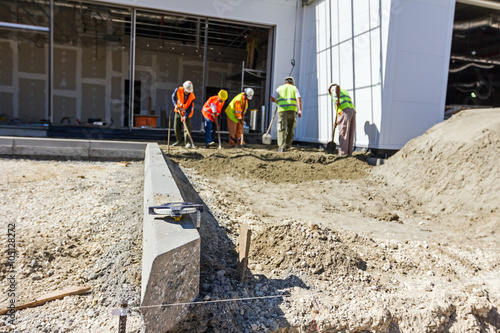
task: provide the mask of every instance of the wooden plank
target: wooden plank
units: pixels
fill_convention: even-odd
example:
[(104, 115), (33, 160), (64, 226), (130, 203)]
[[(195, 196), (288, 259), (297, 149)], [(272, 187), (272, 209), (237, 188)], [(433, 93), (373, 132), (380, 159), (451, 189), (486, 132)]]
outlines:
[(244, 224), (242, 224), (240, 229), (239, 248), (239, 256), (237, 266), (238, 275), (240, 276), (240, 281), (244, 283), (248, 263), (248, 259), (250, 247), (251, 237), (251, 230)]
[(71, 287), (61, 290), (52, 292), (40, 297), (34, 301), (22, 304), (17, 306), (13, 309), (8, 309), (0, 310), (0, 316), (6, 313), (10, 310), (15, 310), (15, 311), (27, 308), (39, 306), (49, 301), (57, 299), (61, 299), (67, 296), (72, 295), (79, 295), (87, 293), (91, 288), (87, 286), (82, 287)]

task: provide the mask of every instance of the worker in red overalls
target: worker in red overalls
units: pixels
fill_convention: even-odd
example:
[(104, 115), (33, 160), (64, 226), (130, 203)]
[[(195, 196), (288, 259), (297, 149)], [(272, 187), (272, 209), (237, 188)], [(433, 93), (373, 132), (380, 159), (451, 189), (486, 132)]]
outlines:
[(176, 142), (172, 145), (175, 146), (182, 144), (182, 132), (183, 122), (186, 126), (184, 133), (184, 143), (186, 144), (186, 148), (191, 148), (191, 144), (189, 140), (187, 130), (191, 135), (191, 117), (193, 116), (194, 108), (194, 104), (195, 96), (193, 92), (193, 85), (191, 81), (185, 81), (182, 86), (177, 88), (172, 95), (172, 101), (175, 107), (174, 130), (176, 138)]
[(205, 138), (206, 148), (208, 148), (216, 143), (213, 140), (213, 135), (215, 135), (216, 127), (214, 123), (218, 121), (218, 116), (220, 115), (223, 106), (228, 97), (228, 94), (226, 90), (220, 90), (218, 94), (209, 98), (204, 105), (202, 109), (202, 113), (204, 117), (205, 134)]

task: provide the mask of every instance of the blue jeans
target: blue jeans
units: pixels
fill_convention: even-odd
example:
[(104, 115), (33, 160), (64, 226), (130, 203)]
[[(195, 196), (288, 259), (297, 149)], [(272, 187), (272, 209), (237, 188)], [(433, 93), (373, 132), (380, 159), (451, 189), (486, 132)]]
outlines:
[(212, 139), (216, 134), (216, 127), (212, 121), (210, 119), (204, 118), (205, 134), (205, 143), (208, 144), (214, 140)]

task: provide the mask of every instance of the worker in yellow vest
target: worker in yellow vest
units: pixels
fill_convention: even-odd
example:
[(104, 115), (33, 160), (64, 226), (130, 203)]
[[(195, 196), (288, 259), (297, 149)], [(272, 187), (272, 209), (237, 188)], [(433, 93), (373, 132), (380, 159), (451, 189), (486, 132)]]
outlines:
[[(191, 81), (185, 81), (182, 86), (177, 88), (172, 95), (172, 101), (175, 107), (174, 130), (176, 138), (176, 142), (172, 145), (175, 146), (182, 144), (182, 132), (183, 122), (185, 123), (187, 131), (191, 134), (191, 117), (193, 116), (194, 108), (194, 104), (195, 96), (193, 92), (193, 85)], [(191, 144), (188, 140), (188, 133), (185, 129), (184, 134), (184, 141), (186, 145), (186, 148), (191, 148)]]
[[(331, 96), (334, 103), (335, 103), (338, 116), (337, 121), (334, 125), (339, 127), (339, 141), (338, 154), (339, 156), (350, 155), (353, 153), (354, 141), (354, 136), (356, 128), (356, 113), (354, 105), (350, 96), (347, 91), (343, 89), (337, 84), (331, 84), (328, 91)], [(334, 89), (335, 94), (332, 93)]]
[(278, 152), (282, 152), (291, 147), (297, 122), (297, 114), (299, 118), (302, 116), (302, 103), (300, 93), (295, 84), (293, 77), (285, 77), (285, 84), (278, 87), (271, 98), (270, 98), (272, 102), (277, 103), (278, 121), (277, 127)]
[(207, 148), (215, 144), (213, 140), (213, 136), (216, 128), (213, 124), (217, 122), (225, 102), (228, 98), (228, 94), (226, 90), (220, 90), (218, 95), (212, 96), (207, 100), (202, 109), (202, 113), (204, 117), (205, 135), (205, 143)]
[(254, 92), (252, 88), (245, 88), (243, 92), (234, 97), (225, 110), (227, 116), (229, 136), (229, 142), (230, 148), (234, 148), (237, 145), (241, 147), (245, 147), (246, 145), (243, 138), (244, 117), (248, 107), (248, 101), (253, 98)]

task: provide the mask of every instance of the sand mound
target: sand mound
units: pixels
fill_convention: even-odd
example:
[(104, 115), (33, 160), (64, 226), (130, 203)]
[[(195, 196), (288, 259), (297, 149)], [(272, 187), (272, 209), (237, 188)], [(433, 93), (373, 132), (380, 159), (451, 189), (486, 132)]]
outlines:
[(499, 168), (500, 144), (500, 109), (477, 109), (460, 112), (448, 120), (440, 123), (430, 129), (423, 135), (412, 140), (382, 166), (373, 170), (372, 174), (392, 186), (404, 192), (421, 204), (430, 212), (437, 212), (441, 211), (467, 214), (480, 212), (489, 213), (496, 212), (498, 208), (498, 196), (500, 192), (500, 172)]

